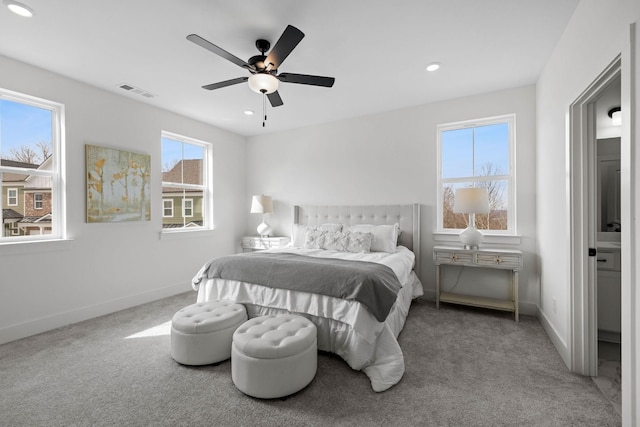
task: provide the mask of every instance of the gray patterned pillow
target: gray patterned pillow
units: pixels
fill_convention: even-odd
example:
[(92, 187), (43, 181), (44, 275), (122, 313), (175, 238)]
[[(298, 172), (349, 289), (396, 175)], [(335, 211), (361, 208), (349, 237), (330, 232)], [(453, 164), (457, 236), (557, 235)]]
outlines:
[(325, 234), (322, 249), (328, 250), (347, 251), (347, 247), (349, 243), (349, 234), (338, 231), (329, 231)]
[(373, 237), (373, 233), (353, 232), (347, 232), (342, 234), (348, 235), (348, 243), (344, 249), (348, 252), (370, 252)]
[(308, 229), (305, 233), (305, 237), (304, 248), (309, 249), (322, 249), (327, 231), (321, 230), (312, 230)]

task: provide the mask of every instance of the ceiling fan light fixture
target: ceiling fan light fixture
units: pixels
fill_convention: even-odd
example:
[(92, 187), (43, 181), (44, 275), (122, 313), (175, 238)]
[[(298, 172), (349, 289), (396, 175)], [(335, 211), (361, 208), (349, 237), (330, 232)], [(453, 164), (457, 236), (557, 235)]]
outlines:
[(11, 0), (4, 0), (3, 2), (8, 9), (12, 12), (20, 16), (25, 17), (33, 17), (35, 14), (34, 10), (28, 6), (19, 2)]
[(259, 93), (270, 94), (278, 90), (279, 81), (276, 77), (270, 74), (262, 73), (252, 74), (248, 79), (249, 86), (254, 92)]

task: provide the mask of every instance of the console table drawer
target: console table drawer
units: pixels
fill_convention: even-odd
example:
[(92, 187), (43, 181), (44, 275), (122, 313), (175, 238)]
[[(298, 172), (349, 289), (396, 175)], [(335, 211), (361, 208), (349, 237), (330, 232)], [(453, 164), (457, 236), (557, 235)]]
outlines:
[(435, 259), (436, 263), (449, 264), (465, 264), (467, 265), (473, 263), (473, 254), (468, 253), (446, 252), (435, 252)]
[(478, 253), (476, 264), (486, 266), (491, 266), (495, 268), (516, 269), (520, 269), (522, 266), (522, 256), (516, 255), (506, 254), (492, 253)]

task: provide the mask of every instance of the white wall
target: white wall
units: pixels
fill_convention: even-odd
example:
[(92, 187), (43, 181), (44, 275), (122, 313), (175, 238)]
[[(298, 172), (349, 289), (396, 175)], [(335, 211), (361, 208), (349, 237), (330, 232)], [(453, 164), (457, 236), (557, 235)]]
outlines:
[[(535, 313), (539, 292), (535, 253), (535, 86), (529, 86), (430, 104), (318, 126), (248, 138), (247, 187), (250, 194), (267, 194), (273, 196), (275, 213), (269, 219), (276, 235), (289, 235), (292, 218), (292, 204), (385, 204), (418, 203), (422, 205), (422, 281), (433, 298), (435, 287), (435, 268), (432, 261), (433, 233), (435, 229), (436, 185), (436, 128), (437, 124), (515, 113), (516, 117), (517, 159), (518, 231), (522, 238), (518, 247), (525, 252), (525, 268), (521, 276), (520, 296), (523, 308), (530, 313)], [(506, 297), (508, 287), (499, 283), (487, 283), (487, 294), (503, 293)], [(253, 232), (260, 221), (259, 215), (250, 215), (247, 229)], [(245, 205), (248, 212), (250, 201), (248, 196)], [(491, 272), (483, 272), (483, 276), (488, 277)], [(464, 291), (464, 284), (457, 290)]]
[[(116, 95), (5, 57), (0, 57), (0, 87), (65, 104), (66, 114), (67, 212), (68, 234), (72, 241), (5, 245), (0, 246), (0, 343), (188, 290), (191, 277), (212, 256), (235, 252), (246, 225), (244, 167), (246, 143), (244, 138), (125, 97)], [(217, 229), (197, 237), (178, 239), (160, 240), (161, 220), (161, 182), (160, 137), (162, 129), (213, 143), (214, 151), (214, 221)], [(150, 154), (152, 163), (152, 221), (106, 224), (86, 224), (85, 216), (85, 147), (86, 143)]]
[[(570, 339), (570, 318), (571, 314), (569, 281), (570, 275), (569, 207), (568, 156), (569, 142), (567, 130), (569, 107), (589, 85), (620, 53), (624, 53), (629, 39), (629, 24), (640, 19), (640, 3), (636, 0), (614, 0), (605, 2), (596, 0), (582, 0), (550, 59), (546, 65), (537, 85), (537, 208), (539, 251), (541, 270), (541, 315), (549, 333), (567, 364), (571, 358)], [(630, 410), (631, 382), (623, 383), (623, 424), (640, 423), (640, 419), (632, 418)], [(637, 102), (637, 95), (630, 93), (624, 82), (630, 80), (624, 73), (629, 71), (629, 55), (623, 55), (623, 110), (625, 99)], [(625, 329), (637, 335), (638, 322), (632, 325), (630, 316), (625, 317), (623, 307), (623, 353), (627, 351), (630, 342), (625, 342)], [(626, 364), (623, 356), (623, 378), (635, 378), (635, 385), (639, 380), (636, 353), (634, 365)], [(623, 186), (629, 188), (629, 175)], [(635, 170), (639, 164), (633, 163), (630, 167)], [(554, 297), (557, 301), (557, 310), (554, 311)], [(634, 265), (639, 260), (630, 260)]]

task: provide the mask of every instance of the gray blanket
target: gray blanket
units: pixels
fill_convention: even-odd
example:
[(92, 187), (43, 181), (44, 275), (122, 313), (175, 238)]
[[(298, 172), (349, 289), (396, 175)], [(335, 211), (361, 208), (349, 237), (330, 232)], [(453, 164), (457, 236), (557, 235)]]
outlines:
[(213, 260), (203, 269), (203, 276), (210, 279), (217, 278), (241, 281), (271, 287), (319, 294), (361, 302), (381, 323), (385, 320), (395, 301), (401, 284), (391, 268), (377, 263), (326, 258), (309, 257), (290, 253), (271, 253), (253, 252), (221, 257)]

